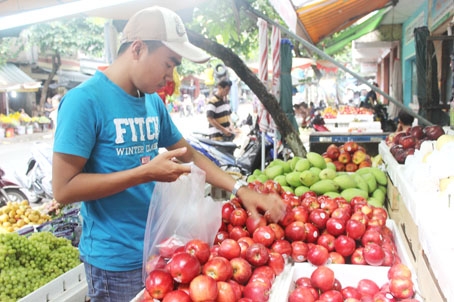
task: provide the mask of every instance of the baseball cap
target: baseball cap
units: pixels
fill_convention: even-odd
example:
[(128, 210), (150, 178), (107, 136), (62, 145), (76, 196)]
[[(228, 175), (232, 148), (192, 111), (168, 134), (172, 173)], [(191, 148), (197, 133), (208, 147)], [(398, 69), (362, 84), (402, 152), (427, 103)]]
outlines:
[(210, 57), (202, 50), (190, 43), (187, 36), (185, 27), (181, 19), (176, 13), (169, 9), (157, 6), (153, 6), (141, 10), (134, 14), (129, 20), (124, 28), (121, 43), (132, 42), (135, 40), (156, 40), (160, 41), (171, 50), (185, 58), (196, 63), (202, 63), (208, 61)]

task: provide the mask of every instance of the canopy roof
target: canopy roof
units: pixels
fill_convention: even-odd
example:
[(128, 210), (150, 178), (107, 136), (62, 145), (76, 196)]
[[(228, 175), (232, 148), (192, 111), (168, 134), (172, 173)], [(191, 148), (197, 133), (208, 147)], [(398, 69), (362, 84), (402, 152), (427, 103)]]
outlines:
[(14, 64), (6, 64), (0, 66), (0, 92), (9, 91), (17, 91), (30, 92), (37, 91), (37, 89), (41, 87), (41, 83), (36, 81), (31, 78)]

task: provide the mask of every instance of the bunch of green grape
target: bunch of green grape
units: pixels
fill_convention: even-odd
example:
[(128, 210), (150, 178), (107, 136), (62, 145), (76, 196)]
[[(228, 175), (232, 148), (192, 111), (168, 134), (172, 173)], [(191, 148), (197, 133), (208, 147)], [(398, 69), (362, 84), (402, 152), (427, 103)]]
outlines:
[(16, 233), (10, 233), (0, 234), (0, 301), (4, 302), (11, 301), (16, 301), (41, 287), (55, 278), (80, 264), (78, 248), (73, 247), (69, 239), (55, 237), (51, 232), (34, 233), (28, 237), (22, 236)]

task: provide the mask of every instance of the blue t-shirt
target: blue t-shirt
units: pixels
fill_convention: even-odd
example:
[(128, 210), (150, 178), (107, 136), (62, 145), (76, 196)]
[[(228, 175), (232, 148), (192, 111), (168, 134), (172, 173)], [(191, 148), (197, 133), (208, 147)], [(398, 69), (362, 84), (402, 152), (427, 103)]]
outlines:
[[(156, 93), (140, 98), (133, 97), (112, 82), (101, 72), (97, 72), (93, 77), (67, 93), (59, 104), (58, 124), (54, 141), (54, 152), (76, 155), (88, 159), (83, 171), (89, 173), (109, 173), (130, 169), (146, 163), (158, 154), (158, 148), (172, 146), (183, 137), (172, 121), (162, 101)], [(122, 271), (137, 269), (142, 267), (143, 243), (149, 205), (154, 185), (154, 181), (129, 188), (119, 193), (100, 199), (82, 202), (81, 211), (83, 222), (83, 230), (79, 246), (80, 254), (86, 262), (105, 270)]]

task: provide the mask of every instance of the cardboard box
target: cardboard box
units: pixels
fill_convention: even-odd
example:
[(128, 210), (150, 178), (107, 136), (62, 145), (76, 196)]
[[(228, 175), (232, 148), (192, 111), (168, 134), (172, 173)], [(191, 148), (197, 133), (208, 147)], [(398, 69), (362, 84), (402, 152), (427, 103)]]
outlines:
[(400, 219), (396, 223), (401, 234), (408, 254), (411, 258), (412, 265), (415, 265), (417, 256), (422, 250), (422, 248), (419, 240), (419, 236), (418, 227), (415, 223), (405, 204), (402, 203), (400, 207), (399, 212)]
[(81, 264), (65, 273), (18, 301), (19, 302), (83, 302), (87, 301), (87, 297), (88, 287), (86, 282), (84, 266), (85, 265)]
[(436, 279), (431, 269), (427, 258), (422, 250), (417, 256), (417, 260), (416, 271), (418, 278), (419, 283), (418, 284), (421, 292), (420, 293), (424, 301), (447, 301), (446, 297), (444, 296)]

